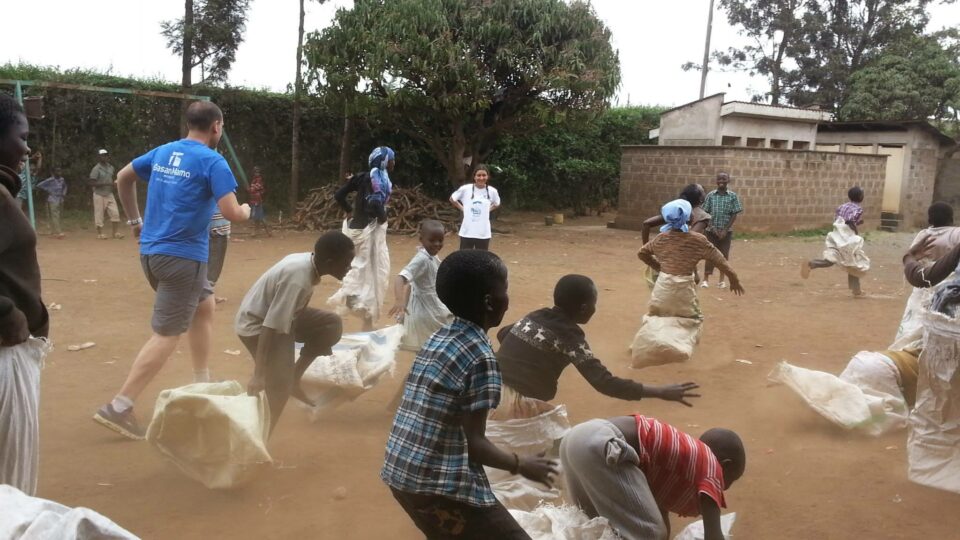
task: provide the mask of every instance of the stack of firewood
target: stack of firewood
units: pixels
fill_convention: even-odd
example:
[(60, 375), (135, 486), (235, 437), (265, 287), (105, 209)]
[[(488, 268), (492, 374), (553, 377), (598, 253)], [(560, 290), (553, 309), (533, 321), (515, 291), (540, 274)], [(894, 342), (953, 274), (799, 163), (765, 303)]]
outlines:
[[(432, 219), (442, 222), (448, 231), (457, 231), (461, 217), (459, 211), (446, 201), (438, 201), (423, 193), (419, 185), (413, 188), (404, 188), (394, 187), (388, 206), (388, 232), (399, 234), (412, 234), (417, 232), (421, 221), (425, 219)], [(299, 230), (339, 230), (346, 215), (334, 199), (336, 186), (324, 186), (310, 191), (305, 199), (300, 202), (292, 220), (292, 225)]]

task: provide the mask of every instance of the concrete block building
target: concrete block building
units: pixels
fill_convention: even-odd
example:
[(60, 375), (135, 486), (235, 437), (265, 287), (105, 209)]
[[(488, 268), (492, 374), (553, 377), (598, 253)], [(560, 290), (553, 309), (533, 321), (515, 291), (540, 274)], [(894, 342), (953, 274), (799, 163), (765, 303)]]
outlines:
[(612, 226), (636, 229), (665, 202), (675, 197), (685, 183), (699, 182), (709, 189), (717, 172), (724, 171), (732, 176), (731, 188), (740, 194), (746, 211), (736, 222), (742, 230), (785, 231), (830, 226), (835, 207), (846, 200), (846, 189), (857, 184), (866, 190), (865, 213), (868, 228), (882, 225), (889, 230), (924, 227), (927, 208), (934, 198), (960, 204), (960, 159), (951, 159), (958, 146), (926, 121), (837, 123), (825, 111), (733, 101), (724, 103), (724, 94), (717, 94), (661, 113), (659, 128), (651, 131), (651, 137), (658, 139), (658, 146), (623, 146), (618, 217)]

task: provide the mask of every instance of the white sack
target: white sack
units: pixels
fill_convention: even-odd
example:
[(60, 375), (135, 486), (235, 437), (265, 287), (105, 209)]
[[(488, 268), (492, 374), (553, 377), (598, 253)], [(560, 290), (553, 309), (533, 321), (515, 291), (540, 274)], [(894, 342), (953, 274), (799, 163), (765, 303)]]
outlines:
[(700, 339), (702, 327), (702, 320), (693, 318), (679, 317), (661, 317), (645, 315), (642, 320), (641, 326), (635, 336), (630, 348), (632, 361), (631, 366), (636, 369), (673, 363), (684, 362), (691, 358)]
[(880, 353), (862, 351), (853, 357), (839, 377), (832, 374), (793, 366), (786, 362), (780, 362), (768, 376), (771, 381), (783, 383), (801, 397), (805, 403), (822, 416), (833, 423), (846, 429), (857, 430), (870, 435), (877, 436), (906, 426), (907, 406), (899, 385), (899, 373), (893, 361)]
[(29, 496), (11, 486), (0, 484), (0, 538), (14, 540), (137, 540), (138, 537), (127, 531), (112, 521), (92, 510), (82, 507), (70, 508), (55, 502)]
[[(526, 418), (521, 417), (496, 420), (488, 419), (486, 429), (486, 437), (497, 447), (509, 453), (515, 453), (520, 456), (531, 456), (544, 453), (549, 457), (556, 457), (555, 449), (558, 441), (571, 429), (565, 405), (551, 406), (545, 402), (528, 398), (520, 398), (526, 401), (537, 402), (544, 406), (545, 412)], [(485, 468), (488, 479), (497, 498), (507, 509), (532, 510), (542, 503), (561, 503), (562, 471), (559, 471), (552, 488), (499, 469)], [(502, 416), (503, 410), (499, 409), (494, 413)], [(536, 407), (522, 407), (527, 410), (536, 410)]]
[(950, 318), (942, 314), (928, 311), (925, 315), (925, 347), (920, 357), (916, 402), (909, 418), (907, 451), (908, 461), (908, 477), (913, 481), (923, 485), (960, 493), (960, 320)]
[(378, 384), (384, 375), (393, 375), (396, 363), (395, 357), (403, 335), (403, 326), (393, 325), (377, 331), (345, 334), (333, 348), (333, 355), (317, 357), (304, 374), (301, 380), (301, 387), (309, 398), (316, 404), (311, 409), (311, 416), (315, 421), (324, 410), (334, 408), (346, 402), (351, 401)]
[(266, 448), (269, 431), (270, 418), (267, 400), (263, 394), (257, 397), (248, 396), (245, 390), (236, 380), (216, 383), (197, 383), (163, 391), (158, 397), (153, 417), (146, 434), (147, 440), (187, 475), (212, 489), (234, 488), (251, 480), (261, 466), (273, 462)]
[(379, 319), (381, 306), (387, 291), (390, 272), (390, 262), (387, 244), (387, 222), (380, 224), (375, 220), (362, 230), (348, 228), (349, 220), (345, 220), (341, 231), (353, 241), (355, 248), (355, 256), (351, 264), (351, 268), (343, 279), (340, 289), (326, 301), (341, 317), (352, 313), (362, 318), (368, 316), (375, 321)]
[(864, 239), (858, 235), (841, 219), (837, 218), (834, 224), (834, 230), (827, 235), (825, 249), (822, 258), (840, 266), (851, 275), (861, 277), (870, 269), (870, 260), (863, 251)]
[(607, 519), (602, 517), (590, 519), (584, 512), (575, 506), (565, 505), (561, 506), (543, 505), (532, 511), (527, 511), (511, 509), (510, 513), (533, 540), (615, 540), (619, 537), (610, 527)]
[(956, 271), (935, 286), (926, 288), (913, 288), (906, 305), (894, 342), (888, 349), (896, 351), (912, 348), (918, 349), (922, 347), (924, 328), (924, 314), (930, 307), (933, 296), (945, 285), (958, 277)]
[[(674, 537), (674, 540), (704, 540), (705, 534), (702, 519), (690, 524), (681, 531), (678, 535)], [(736, 513), (732, 512), (721, 516), (721, 529), (726, 540), (732, 539), (731, 531), (736, 519)]]
[(10, 484), (31, 495), (35, 493), (37, 483), (39, 447), (39, 417), (40, 377), (44, 359), (51, 348), (48, 340), (30, 337), (26, 342), (16, 346), (0, 348), (0, 484)]

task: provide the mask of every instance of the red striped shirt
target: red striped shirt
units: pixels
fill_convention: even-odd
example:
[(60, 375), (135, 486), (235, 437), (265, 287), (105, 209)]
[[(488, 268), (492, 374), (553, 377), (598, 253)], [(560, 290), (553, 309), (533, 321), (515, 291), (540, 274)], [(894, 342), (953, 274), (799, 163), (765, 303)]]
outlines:
[(705, 444), (669, 425), (641, 415), (634, 415), (636, 419), (640, 449), (640, 468), (644, 472), (653, 495), (660, 508), (684, 516), (696, 516), (700, 514), (699, 494), (703, 493), (713, 499), (720, 508), (725, 508), (723, 472), (718, 460)]

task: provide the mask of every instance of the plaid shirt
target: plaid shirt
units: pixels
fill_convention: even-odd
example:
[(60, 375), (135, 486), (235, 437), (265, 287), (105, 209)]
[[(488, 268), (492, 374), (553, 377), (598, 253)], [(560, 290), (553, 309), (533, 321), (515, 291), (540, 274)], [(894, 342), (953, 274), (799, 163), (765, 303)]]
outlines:
[(707, 196), (703, 206), (703, 210), (712, 216), (711, 225), (714, 229), (727, 229), (730, 225), (731, 220), (733, 216), (742, 212), (742, 207), (739, 198), (736, 193), (728, 189), (724, 194), (717, 190), (711, 191)]
[(483, 330), (473, 323), (456, 317), (453, 322), (437, 331), (426, 343), (417, 356), (406, 380), (402, 401), (396, 414), (387, 444), (385, 461), (380, 477), (389, 487), (408, 493), (438, 495), (474, 506), (495, 506), (496, 500), (482, 466), (469, 460), (467, 442), (461, 423), (464, 416), (472, 412), (496, 408), (500, 401), (501, 377), (491, 343)]
[(836, 217), (841, 219), (845, 222), (852, 222), (856, 225), (860, 225), (863, 224), (862, 216), (863, 210), (861, 206), (857, 203), (850, 201), (837, 208), (836, 213)]

